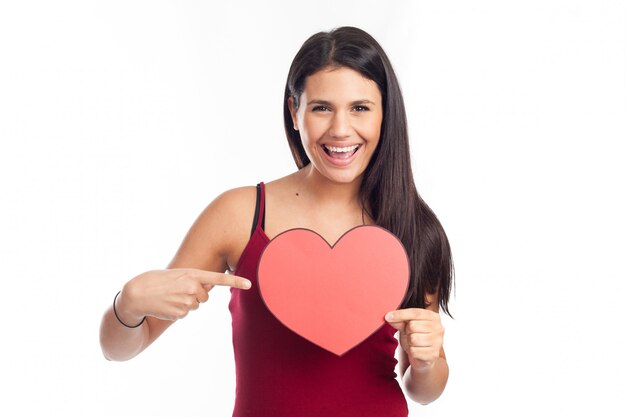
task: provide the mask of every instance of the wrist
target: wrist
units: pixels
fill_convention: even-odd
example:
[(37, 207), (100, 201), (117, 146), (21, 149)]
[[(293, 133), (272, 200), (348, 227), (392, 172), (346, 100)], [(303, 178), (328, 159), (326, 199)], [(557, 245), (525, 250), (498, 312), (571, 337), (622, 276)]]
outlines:
[(436, 360), (425, 362), (427, 361), (414, 360), (416, 361), (410, 361), (410, 373), (417, 375), (421, 375), (429, 373), (433, 369), (434, 369), (436, 364), (440, 358), (434, 359)]
[(130, 308), (127, 298), (124, 297), (124, 291), (122, 290), (117, 293), (114, 299), (113, 306), (113, 310), (118, 322), (128, 328), (135, 328), (140, 326), (145, 320), (145, 315), (142, 315), (135, 312)]

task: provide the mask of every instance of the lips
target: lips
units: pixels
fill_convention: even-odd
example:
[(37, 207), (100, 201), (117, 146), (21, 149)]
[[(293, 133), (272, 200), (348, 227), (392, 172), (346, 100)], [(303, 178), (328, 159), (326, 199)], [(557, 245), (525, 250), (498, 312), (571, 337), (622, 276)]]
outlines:
[(362, 144), (356, 144), (344, 146), (333, 146), (329, 144), (322, 144), (321, 146), (324, 153), (327, 159), (328, 160), (335, 165), (343, 166), (349, 164), (354, 158), (362, 146)]

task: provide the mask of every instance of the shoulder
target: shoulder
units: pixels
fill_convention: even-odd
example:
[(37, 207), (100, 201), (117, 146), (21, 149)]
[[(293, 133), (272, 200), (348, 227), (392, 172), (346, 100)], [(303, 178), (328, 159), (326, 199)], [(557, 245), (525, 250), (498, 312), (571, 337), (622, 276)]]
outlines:
[(229, 262), (247, 240), (249, 236), (253, 219), (256, 202), (256, 186), (246, 186), (228, 190), (215, 197), (202, 211), (193, 223), (169, 267), (179, 267), (183, 266), (222, 272), (229, 266)]
[(202, 223), (209, 227), (214, 235), (217, 234), (223, 238), (235, 235), (240, 235), (243, 230), (249, 231), (256, 204), (256, 186), (244, 186), (224, 191), (208, 204), (198, 218), (198, 222)]
[[(242, 226), (246, 227), (249, 235), (256, 207), (257, 189), (256, 185), (251, 186), (246, 186), (230, 189), (217, 196), (205, 209), (206, 214), (215, 221), (220, 223), (229, 222), (235, 222), (238, 226)], [(283, 201), (288, 194), (293, 182), (294, 174), (265, 183), (265, 194), (266, 200), (270, 198)]]
[(241, 187), (230, 189), (219, 194), (207, 207), (207, 209), (211, 209), (217, 212), (226, 212), (223, 214), (233, 214), (235, 215), (241, 211), (249, 208), (249, 203), (252, 202), (253, 208), (256, 200), (256, 186), (245, 186)]

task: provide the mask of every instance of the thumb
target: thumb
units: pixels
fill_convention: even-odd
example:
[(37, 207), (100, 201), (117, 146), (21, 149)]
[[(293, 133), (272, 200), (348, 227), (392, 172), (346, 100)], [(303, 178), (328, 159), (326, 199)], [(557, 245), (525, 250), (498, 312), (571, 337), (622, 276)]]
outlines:
[(389, 312), (385, 317), (385, 321), (394, 328), (399, 331), (404, 332), (405, 327), (406, 323), (404, 320), (390, 319), (389, 316)]

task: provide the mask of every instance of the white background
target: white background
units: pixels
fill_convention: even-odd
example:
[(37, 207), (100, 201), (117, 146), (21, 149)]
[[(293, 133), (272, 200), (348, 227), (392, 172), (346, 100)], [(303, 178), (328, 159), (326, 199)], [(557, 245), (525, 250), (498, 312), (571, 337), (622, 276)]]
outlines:
[(399, 78), (407, 106), (415, 175), (419, 192), (440, 218), (451, 242), (457, 273), (456, 293), (451, 305), (455, 320), (445, 318), (445, 345), (451, 370), (449, 384), (441, 398), (426, 407), (410, 402), (410, 416), (624, 415), (625, 336), (623, 322), (625, 213), (623, 143), (626, 139), (625, 5), (623, 1), (528, 0), (524, 1), (331, 1), (305, 2), (112, 1), (2, 2), (0, 8), (0, 243), (2, 295), (0, 299), (1, 416), (230, 416), (234, 399), (234, 374), (227, 287), (213, 289), (210, 302), (170, 328), (157, 342), (132, 361), (117, 363), (104, 360), (97, 337), (101, 316), (125, 281), (147, 270), (165, 268), (194, 219), (213, 198), (230, 188), (270, 181), (295, 170), (282, 128), (282, 97), (289, 64), (304, 40), (316, 32), (350, 24), (369, 31), (387, 51)]

